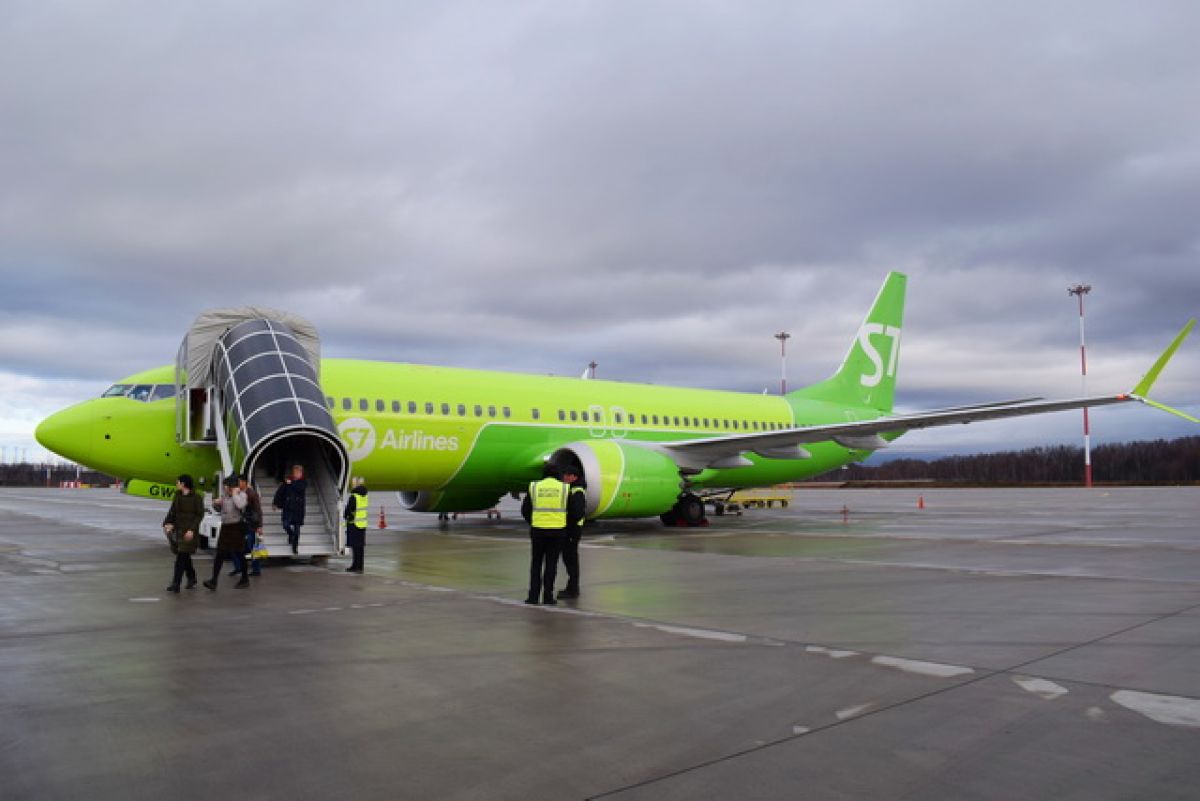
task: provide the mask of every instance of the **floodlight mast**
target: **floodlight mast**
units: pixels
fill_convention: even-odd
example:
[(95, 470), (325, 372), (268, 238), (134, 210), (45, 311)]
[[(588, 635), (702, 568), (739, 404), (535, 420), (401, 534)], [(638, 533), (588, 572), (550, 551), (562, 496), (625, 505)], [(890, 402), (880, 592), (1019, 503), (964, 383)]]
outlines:
[[(1087, 397), (1087, 373), (1085, 327), (1085, 313), (1084, 298), (1091, 290), (1091, 285), (1078, 284), (1068, 289), (1069, 295), (1078, 297), (1080, 341), (1082, 397)], [(1084, 457), (1084, 481), (1085, 487), (1091, 488), (1093, 484), (1093, 479), (1090, 446), (1090, 428), (1088, 407), (1084, 406), (1083, 411)]]
[(781, 395), (785, 395), (787, 391), (786, 356), (786, 342), (791, 336), (788, 332), (782, 331), (774, 334), (774, 338), (779, 340), (781, 348)]

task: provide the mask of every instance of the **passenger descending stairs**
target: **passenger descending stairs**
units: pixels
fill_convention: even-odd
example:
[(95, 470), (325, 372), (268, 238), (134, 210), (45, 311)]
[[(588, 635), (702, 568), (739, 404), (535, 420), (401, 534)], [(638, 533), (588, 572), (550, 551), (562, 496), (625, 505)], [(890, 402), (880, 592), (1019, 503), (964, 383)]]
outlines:
[[(298, 556), (326, 555), (331, 553), (331, 542), (336, 542), (337, 533), (336, 522), (339, 518), (335, 500), (332, 508), (324, 501), (329, 489), (321, 486), (320, 482), (309, 480), (306, 493), (305, 523), (301, 527)], [(279, 483), (268, 470), (260, 468), (255, 471), (254, 484), (262, 499), (263, 515), (263, 529), (262, 538), (270, 557), (294, 556), (283, 529), (280, 510), (274, 508), (273, 499)]]

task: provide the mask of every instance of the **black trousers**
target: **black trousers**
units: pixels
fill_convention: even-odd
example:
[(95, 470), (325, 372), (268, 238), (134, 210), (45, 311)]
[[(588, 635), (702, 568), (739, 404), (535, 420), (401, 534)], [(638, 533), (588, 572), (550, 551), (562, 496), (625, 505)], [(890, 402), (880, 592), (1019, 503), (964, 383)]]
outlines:
[(365, 539), (365, 529), (362, 529), (352, 524), (348, 524), (346, 530), (346, 539), (347, 545), (352, 554), (352, 563), (349, 569), (353, 570), (362, 571), (364, 567)]
[(229, 559), (234, 565), (239, 567), (239, 571), (242, 576), (242, 580), (248, 580), (248, 576), (247, 569), (249, 560), (243, 559), (238, 559), (239, 554), (233, 550), (218, 549), (214, 558), (213, 571), (211, 579), (213, 583), (217, 583), (220, 571), (226, 559)]
[(528, 599), (536, 602), (540, 595), (546, 602), (554, 598), (554, 584), (557, 572), (557, 565), (564, 537), (562, 531), (544, 531), (532, 528), (530, 535), (531, 547), (530, 583)]
[(562, 559), (568, 578), (566, 589), (570, 591), (578, 592), (580, 579), (579, 558), (578, 548), (581, 538), (581, 534), (577, 532), (565, 537), (562, 548)]
[(288, 522), (283, 524), (284, 530), (288, 538), (288, 542), (290, 546), (297, 546), (299, 541), (301, 524)]
[(189, 584), (195, 584), (197, 577), (192, 561), (190, 553), (183, 553), (181, 552), (176, 554), (172, 582), (172, 586), (179, 587), (182, 577), (186, 574)]

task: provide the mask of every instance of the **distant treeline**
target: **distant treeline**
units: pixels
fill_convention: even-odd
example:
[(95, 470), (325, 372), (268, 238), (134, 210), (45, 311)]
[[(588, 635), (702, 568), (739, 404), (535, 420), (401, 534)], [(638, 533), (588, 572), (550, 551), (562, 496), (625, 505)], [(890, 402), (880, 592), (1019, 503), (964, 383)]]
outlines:
[(86, 484), (104, 486), (110, 485), (115, 482), (111, 477), (95, 471), (85, 469), (77, 474), (77, 468), (72, 465), (61, 465), (26, 463), (0, 463), (0, 486), (34, 486), (43, 487), (48, 486), (59, 487), (61, 482), (76, 481)]
[[(1078, 484), (1083, 478), (1083, 447), (1051, 446), (1014, 451), (936, 458), (932, 460), (898, 459), (875, 465), (854, 465), (816, 477), (815, 481), (932, 481), (946, 483), (1008, 485), (1035, 484)], [(1092, 451), (1094, 482), (1129, 484), (1187, 484), (1200, 482), (1200, 436), (1168, 440), (1142, 441), (1095, 446)]]

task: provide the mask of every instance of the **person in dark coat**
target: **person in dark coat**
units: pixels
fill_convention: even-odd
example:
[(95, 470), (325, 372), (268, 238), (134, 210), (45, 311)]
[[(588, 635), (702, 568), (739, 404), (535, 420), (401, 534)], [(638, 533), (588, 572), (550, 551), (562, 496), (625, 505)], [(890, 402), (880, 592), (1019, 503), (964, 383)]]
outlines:
[(259, 560), (247, 555), (253, 553), (257, 544), (261, 538), (263, 517), (260, 495), (250, 483), (247, 475), (241, 474), (239, 478), (239, 489), (245, 494), (247, 502), (243, 517), (245, 526), (246, 549), (242, 559), (249, 559), (249, 575), (256, 577), (261, 575), (261, 566)]
[(303, 465), (294, 465), (291, 474), (277, 490), (272, 504), (281, 511), (281, 521), (294, 555), (298, 553), (298, 546), (300, 535), (300, 529), (305, 520), (306, 490)]
[(176, 556), (172, 580), (166, 591), (179, 593), (182, 576), (187, 575), (187, 589), (194, 589), (198, 579), (191, 558), (198, 546), (200, 528), (205, 512), (202, 494), (195, 493), (193, 478), (186, 473), (177, 478), (177, 490), (163, 523), (164, 530)]
[(369, 524), (368, 513), (369, 498), (367, 489), (362, 478), (357, 478), (353, 481), (355, 485), (346, 504), (344, 515), (346, 523), (346, 541), (353, 554), (352, 563), (345, 571), (361, 574), (364, 568), (365, 538), (366, 530)]
[(566, 588), (558, 593), (558, 599), (577, 599), (580, 594), (580, 582), (579, 547), (585, 522), (586, 490), (577, 476), (568, 468), (564, 473), (564, 481), (570, 485), (570, 507), (573, 503), (576, 514), (574, 517), (575, 525), (569, 525), (565, 533), (561, 555), (568, 578)]
[[(245, 545), (245, 532), (243, 513), (246, 507), (246, 495), (238, 488), (238, 479), (236, 475), (230, 475), (224, 482), (225, 492), (224, 497), (214, 499), (214, 509), (221, 513), (221, 524), (211, 579), (202, 583), (210, 590), (216, 590), (221, 567), (226, 559), (233, 560), (235, 555), (244, 551)], [(247, 560), (242, 560), (242, 577), (234, 588), (247, 588), (250, 584), (248, 575), (245, 571)]]

